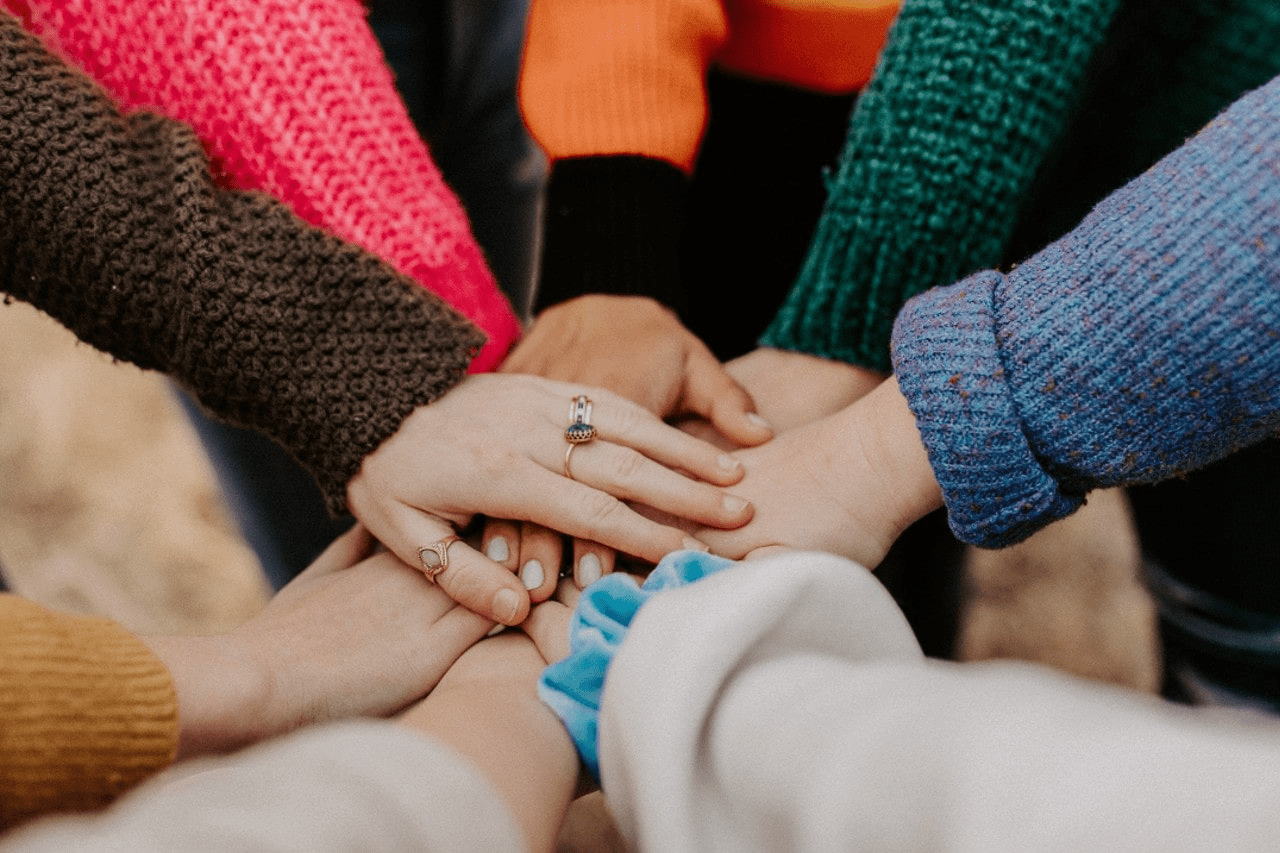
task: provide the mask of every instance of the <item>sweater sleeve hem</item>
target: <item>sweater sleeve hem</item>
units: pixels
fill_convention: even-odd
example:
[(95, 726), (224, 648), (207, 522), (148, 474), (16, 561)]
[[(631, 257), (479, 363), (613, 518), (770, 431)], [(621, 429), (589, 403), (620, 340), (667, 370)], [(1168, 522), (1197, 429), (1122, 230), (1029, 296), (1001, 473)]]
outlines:
[(547, 190), (544, 239), (535, 311), (587, 294), (637, 295), (649, 297), (681, 314), (686, 300), (680, 282), (679, 243), (685, 208), (688, 180), (681, 170), (667, 161), (641, 156), (621, 155), (562, 159), (553, 164)]
[(1001, 273), (988, 271), (917, 297), (902, 310), (893, 332), (893, 358), (899, 385), (914, 416), (945, 501), (952, 530), (962, 540), (983, 548), (997, 548), (1017, 543), (1053, 521), (1071, 514), (1084, 503), (1084, 494), (1067, 492), (1037, 459), (1028, 440), (1001, 361), (993, 297), (1005, 278)]

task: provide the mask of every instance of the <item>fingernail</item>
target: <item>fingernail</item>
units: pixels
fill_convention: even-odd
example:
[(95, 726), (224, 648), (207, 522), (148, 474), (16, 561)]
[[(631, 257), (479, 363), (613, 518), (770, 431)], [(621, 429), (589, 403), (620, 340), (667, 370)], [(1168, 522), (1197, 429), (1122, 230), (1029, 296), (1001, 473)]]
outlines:
[(756, 426), (772, 431), (772, 427), (766, 420), (756, 413), (752, 412), (746, 415), (747, 419)]
[(509, 558), (510, 552), (508, 544), (505, 537), (497, 536), (490, 540), (486, 549), (486, 556), (491, 560), (495, 562), (504, 562)]
[(515, 619), (519, 606), (519, 595), (512, 589), (502, 589), (493, 598), (493, 612), (500, 617), (503, 624), (509, 624)]
[(721, 455), (718, 461), (719, 467), (723, 470), (729, 472), (734, 472), (741, 468), (741, 462), (737, 459), (728, 455)]
[(580, 587), (585, 588), (602, 576), (602, 563), (595, 554), (587, 553), (582, 556), (578, 564), (578, 583)]
[(492, 637), (498, 635), (508, 628), (508, 626), (500, 622), (493, 626), (486, 634), (487, 637)]
[(705, 552), (709, 552), (709, 547), (698, 540), (688, 537), (683, 540), (683, 548), (687, 550), (693, 550)]
[(722, 500), (722, 506), (725, 511), (731, 514), (736, 515), (745, 510), (749, 503), (746, 499), (733, 495), (725, 495)]
[(520, 574), (521, 580), (526, 589), (532, 590), (540, 587), (543, 583), (545, 579), (544, 569), (539, 561), (535, 560), (529, 560), (522, 568)]

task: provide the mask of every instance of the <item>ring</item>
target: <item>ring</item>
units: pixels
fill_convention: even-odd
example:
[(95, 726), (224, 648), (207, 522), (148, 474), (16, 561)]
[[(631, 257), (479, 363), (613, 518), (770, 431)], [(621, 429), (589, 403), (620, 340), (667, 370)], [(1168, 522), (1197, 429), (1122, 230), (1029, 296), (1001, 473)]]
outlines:
[(571, 480), (575, 479), (572, 474), (570, 466), (571, 455), (578, 444), (571, 442), (568, 446), (564, 459), (563, 470), (564, 476)]
[(418, 549), (418, 555), (423, 567), (423, 572), (427, 579), (434, 583), (437, 576), (449, 566), (448, 547), (455, 542), (461, 541), (461, 537), (457, 535), (449, 535), (433, 543)]
[[(595, 427), (591, 425), (592, 401), (584, 395), (579, 395), (570, 402), (570, 426), (565, 430), (564, 437), (571, 445), (589, 442), (595, 438), (597, 434)], [(568, 456), (566, 456), (566, 471), (568, 466)]]

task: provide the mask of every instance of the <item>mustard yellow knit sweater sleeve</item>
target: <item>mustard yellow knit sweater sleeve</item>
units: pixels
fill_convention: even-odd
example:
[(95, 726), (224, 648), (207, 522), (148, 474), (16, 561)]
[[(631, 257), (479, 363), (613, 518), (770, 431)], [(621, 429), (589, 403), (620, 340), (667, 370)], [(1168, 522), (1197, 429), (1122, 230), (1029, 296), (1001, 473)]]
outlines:
[(7, 828), (29, 817), (55, 811), (78, 811), (99, 807), (173, 761), (178, 737), (177, 701), (169, 672), (139, 639), (107, 619), (55, 613), (17, 597), (0, 594), (0, 828)]

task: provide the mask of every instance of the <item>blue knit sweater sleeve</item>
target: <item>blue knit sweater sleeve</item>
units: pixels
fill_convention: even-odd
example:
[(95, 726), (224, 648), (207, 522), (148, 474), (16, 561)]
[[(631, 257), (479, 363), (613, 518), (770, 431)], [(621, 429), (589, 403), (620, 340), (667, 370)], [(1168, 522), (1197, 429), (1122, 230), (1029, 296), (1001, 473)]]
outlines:
[(1161, 481), (1219, 459), (1280, 429), (1280, 82), (1280, 78), (1241, 99), (1188, 143), (1100, 204), (1074, 231), (1006, 275), (989, 271), (911, 299), (895, 323), (892, 355), (900, 386), (914, 413), (958, 537), (989, 548), (1012, 544), (1078, 507), (1093, 487)]

